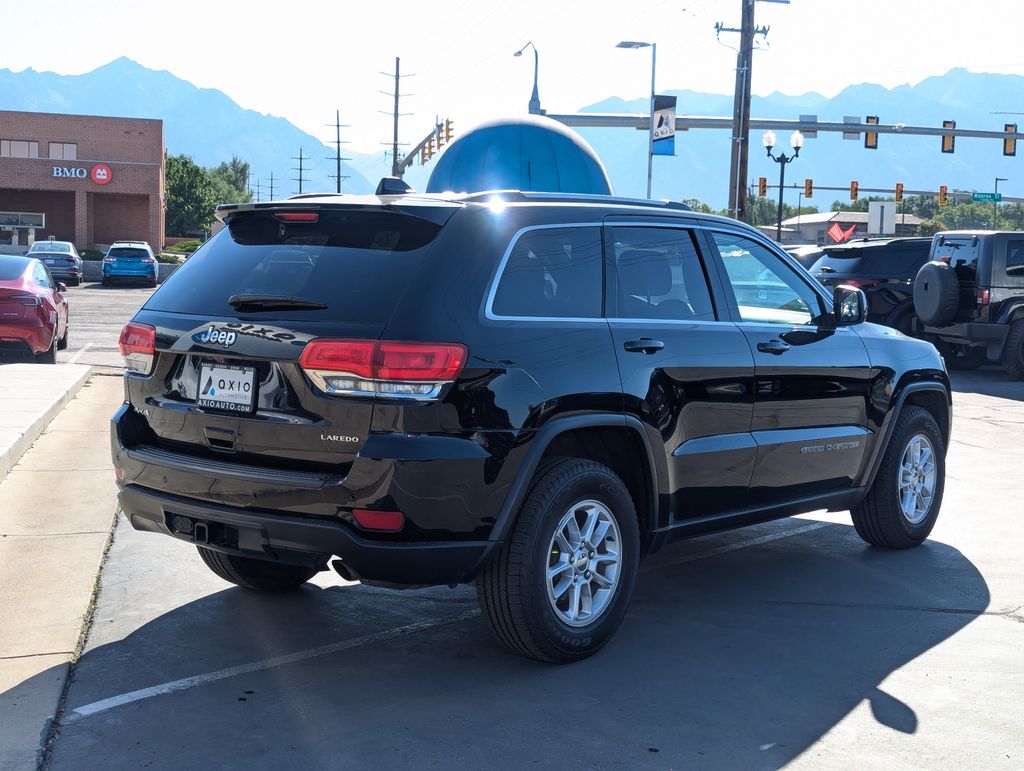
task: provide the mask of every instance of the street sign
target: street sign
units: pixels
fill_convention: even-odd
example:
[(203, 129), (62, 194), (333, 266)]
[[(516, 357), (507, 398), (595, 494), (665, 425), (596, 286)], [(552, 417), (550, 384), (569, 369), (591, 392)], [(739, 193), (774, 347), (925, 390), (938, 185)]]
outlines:
[(972, 195), (972, 202), (1001, 202), (1002, 198), (1002, 193), (974, 192)]
[(656, 95), (654, 99), (654, 110), (652, 131), (653, 135), (652, 151), (653, 155), (666, 155), (671, 156), (675, 154), (674, 138), (675, 132), (675, 122), (676, 96)]

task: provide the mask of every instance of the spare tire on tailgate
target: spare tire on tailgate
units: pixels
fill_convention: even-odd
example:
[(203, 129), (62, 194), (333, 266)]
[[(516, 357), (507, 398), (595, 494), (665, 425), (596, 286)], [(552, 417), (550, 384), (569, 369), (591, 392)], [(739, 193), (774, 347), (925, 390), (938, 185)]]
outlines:
[(956, 315), (960, 298), (960, 288), (956, 273), (947, 263), (936, 261), (926, 263), (920, 268), (914, 281), (913, 296), (914, 309), (917, 315), (927, 326), (943, 326), (953, 321)]

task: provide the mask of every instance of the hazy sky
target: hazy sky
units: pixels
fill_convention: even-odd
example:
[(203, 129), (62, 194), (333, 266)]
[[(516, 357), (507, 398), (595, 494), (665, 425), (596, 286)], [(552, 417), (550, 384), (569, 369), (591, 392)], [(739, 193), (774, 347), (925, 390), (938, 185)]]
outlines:
[[(738, 27), (742, 0), (505, 0), (250, 1), (38, 0), (4, 3), (0, 67), (80, 74), (123, 55), (154, 69), (165, 69), (199, 86), (220, 89), (244, 107), (285, 117), (325, 141), (334, 133), (325, 126), (340, 108), (354, 150), (377, 153), (391, 132), (387, 95), (393, 84), (378, 72), (392, 70), (395, 56), (402, 56), (403, 89), (412, 95), (403, 101), (403, 137), (415, 141), (430, 129), (434, 115), (453, 117), (459, 129), (486, 118), (525, 112), (532, 85), (533, 51), (514, 59), (513, 51), (531, 39), (540, 51), (540, 97), (546, 110), (568, 112), (611, 95), (633, 98), (649, 93), (650, 51), (617, 50), (614, 45), (623, 38), (658, 42), (658, 87), (732, 93), (737, 35), (725, 34), (716, 41), (715, 21)], [(788, 5), (758, 1), (756, 23), (771, 26), (762, 50), (755, 55), (753, 90), (756, 94), (818, 92), (832, 96), (847, 85), (867, 81), (895, 87), (958, 67), (982, 71), (1024, 74), (1024, 48), (1019, 39), (1024, 6), (1021, 0), (794, 0)]]

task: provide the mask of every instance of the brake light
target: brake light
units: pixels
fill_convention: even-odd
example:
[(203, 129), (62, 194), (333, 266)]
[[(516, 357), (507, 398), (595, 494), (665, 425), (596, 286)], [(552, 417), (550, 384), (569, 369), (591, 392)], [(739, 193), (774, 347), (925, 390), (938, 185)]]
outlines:
[(103, 263), (112, 263), (116, 262), (117, 258), (113, 257), (105, 256), (103, 259)]
[(281, 222), (304, 223), (314, 223), (318, 222), (319, 215), (315, 212), (278, 212), (273, 216)]
[(28, 307), (38, 307), (41, 303), (40, 298), (35, 295), (26, 293), (27, 294), (15, 294), (8, 297), (6, 301), (18, 303)]
[(976, 300), (978, 306), (984, 306), (989, 304), (990, 300), (990, 289), (982, 289), (980, 288), (976, 290)]
[(155, 329), (152, 325), (129, 322), (122, 329), (119, 340), (119, 348), (124, 360), (126, 370), (137, 373), (147, 375), (151, 372), (155, 356)]
[(863, 280), (848, 279), (844, 280), (842, 284), (862, 289), (869, 288), (876, 286), (878, 282), (874, 280)]
[(445, 385), (454, 381), (464, 365), (467, 357), (467, 348), (462, 344), (322, 339), (311, 341), (302, 352), (298, 363), (322, 391), (333, 394), (423, 399), (435, 399)]
[(352, 513), (357, 523), (365, 529), (395, 532), (401, 530), (404, 525), (404, 514), (399, 511), (380, 511), (356, 509)]
[(157, 261), (152, 257), (147, 256), (142, 258), (141, 257), (141, 262), (144, 263), (153, 263)]

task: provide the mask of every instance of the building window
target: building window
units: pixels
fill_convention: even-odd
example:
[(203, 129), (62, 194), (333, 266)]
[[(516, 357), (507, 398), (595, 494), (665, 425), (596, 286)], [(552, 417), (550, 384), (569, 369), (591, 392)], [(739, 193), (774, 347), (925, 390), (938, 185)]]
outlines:
[(77, 144), (73, 143), (65, 143), (51, 142), (49, 145), (50, 158), (60, 160), (77, 160)]
[(27, 158), (39, 158), (38, 142), (34, 141), (0, 139), (0, 157)]

